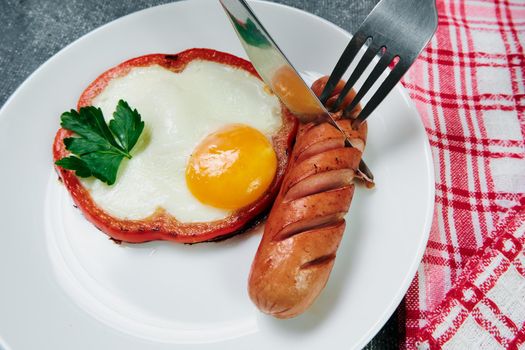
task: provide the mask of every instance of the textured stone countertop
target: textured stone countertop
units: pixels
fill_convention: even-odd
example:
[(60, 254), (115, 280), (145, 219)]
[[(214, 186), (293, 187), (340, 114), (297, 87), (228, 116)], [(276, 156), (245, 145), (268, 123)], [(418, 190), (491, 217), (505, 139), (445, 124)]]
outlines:
[[(1, 0), (0, 4), (0, 21), (2, 28), (0, 35), (0, 105), (1, 107), (7, 99), (30, 74), (57, 52), (68, 44), (94, 29), (115, 19), (136, 11), (172, 1), (156, 0), (94, 1), (84, 0)], [(291, 0), (278, 0), (277, 2), (305, 10), (324, 18), (351, 32), (357, 28), (371, 10), (378, 0), (317, 0), (313, 1)], [(365, 349), (397, 349), (402, 338), (402, 333), (398, 326), (398, 313), (396, 312), (384, 327), (368, 345)]]

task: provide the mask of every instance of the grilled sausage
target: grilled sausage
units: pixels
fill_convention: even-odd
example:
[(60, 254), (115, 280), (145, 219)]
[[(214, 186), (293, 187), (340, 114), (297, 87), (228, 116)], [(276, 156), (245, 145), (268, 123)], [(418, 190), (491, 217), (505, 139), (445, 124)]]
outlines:
[[(357, 130), (352, 130), (350, 119), (342, 119), (337, 122), (354, 141), (355, 148), (345, 147), (343, 135), (329, 123), (300, 125), (295, 146), (280, 191), (268, 218), (262, 239), (253, 262), (249, 278), (249, 296), (260, 310), (277, 318), (292, 318), (303, 312), (311, 305), (327, 283), (345, 227), (345, 215), (349, 209), (354, 191), (353, 181), (360, 161), (366, 138), (366, 123)], [(325, 78), (315, 83), (313, 88), (318, 95), (326, 82)]]

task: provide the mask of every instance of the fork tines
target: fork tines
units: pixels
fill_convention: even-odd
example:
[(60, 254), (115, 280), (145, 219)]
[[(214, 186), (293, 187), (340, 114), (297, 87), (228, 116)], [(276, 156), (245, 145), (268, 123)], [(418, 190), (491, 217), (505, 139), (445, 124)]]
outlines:
[[(353, 37), (334, 69), (321, 95), (321, 102), (325, 103), (344, 74), (359, 52), (362, 46), (369, 42), (369, 46), (345, 85), (338, 98), (331, 107), (332, 110), (337, 110), (343, 101), (345, 96), (348, 94), (375, 56), (379, 54), (381, 57), (366, 80), (363, 84), (350, 104), (345, 108), (345, 112), (349, 112), (360, 103), (362, 99), (387, 68), (398, 56), (394, 56), (393, 52), (384, 46), (380, 46), (379, 40), (370, 39), (358, 33)], [(358, 115), (355, 123), (361, 123), (366, 119), (392, 89), (402, 77), (409, 67), (406, 63), (406, 59), (399, 58), (393, 69)]]
[(392, 63), (393, 67), (355, 119), (354, 125), (358, 125), (368, 117), (401, 79), (433, 35), (437, 27), (437, 14), (434, 0), (382, 0), (370, 14), (352, 38), (335, 67), (321, 95), (320, 100), (324, 105), (332, 94), (336, 86), (358, 54), (363, 46), (368, 46), (337, 99), (331, 107), (331, 111), (337, 110), (347, 95), (376, 56), (380, 57), (378, 61), (350, 104), (345, 108), (344, 113), (349, 112), (357, 106)]

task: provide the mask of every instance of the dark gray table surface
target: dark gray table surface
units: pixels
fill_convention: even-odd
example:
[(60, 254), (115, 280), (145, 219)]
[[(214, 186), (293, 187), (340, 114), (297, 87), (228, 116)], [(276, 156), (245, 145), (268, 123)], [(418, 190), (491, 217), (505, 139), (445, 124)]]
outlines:
[[(0, 0), (0, 21), (1, 25), (0, 36), (0, 107), (7, 99), (28, 76), (47, 60), (65, 46), (83, 35), (104, 24), (125, 15), (142, 9), (172, 1), (162, 0), (90, 1), (86, 0)], [(318, 0), (312, 1), (290, 0), (275, 1), (308, 11), (328, 20), (353, 33), (371, 10), (378, 0)], [(366, 349), (397, 349), (403, 336), (398, 323), (397, 311), (373, 340), (367, 345)]]

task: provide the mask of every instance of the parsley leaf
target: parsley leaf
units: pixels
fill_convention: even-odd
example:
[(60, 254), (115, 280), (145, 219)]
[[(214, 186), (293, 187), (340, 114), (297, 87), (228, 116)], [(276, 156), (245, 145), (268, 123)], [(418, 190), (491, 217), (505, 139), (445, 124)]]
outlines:
[(140, 115), (136, 109), (132, 110), (126, 102), (122, 100), (120, 100), (113, 115), (113, 120), (110, 120), (109, 127), (118, 140), (120, 144), (124, 149), (131, 150), (135, 145), (144, 127), (144, 123), (141, 119)]
[(88, 177), (92, 176), (91, 171), (87, 165), (84, 161), (78, 158), (73, 156), (69, 156), (61, 159), (54, 163), (65, 169), (74, 170), (77, 176), (84, 177)]
[(72, 110), (61, 115), (61, 126), (76, 133), (79, 137), (64, 138), (64, 143), (66, 147), (73, 155), (58, 160), (55, 164), (65, 169), (74, 170), (76, 175), (80, 177), (88, 177), (93, 176), (110, 185), (115, 183), (119, 166), (124, 158), (132, 159), (130, 152), (137, 142), (144, 128), (144, 124), (138, 111), (132, 109), (125, 101), (120, 100), (113, 115), (113, 119), (109, 122), (109, 128), (106, 123), (101, 110), (91, 106), (81, 108), (79, 112)]

